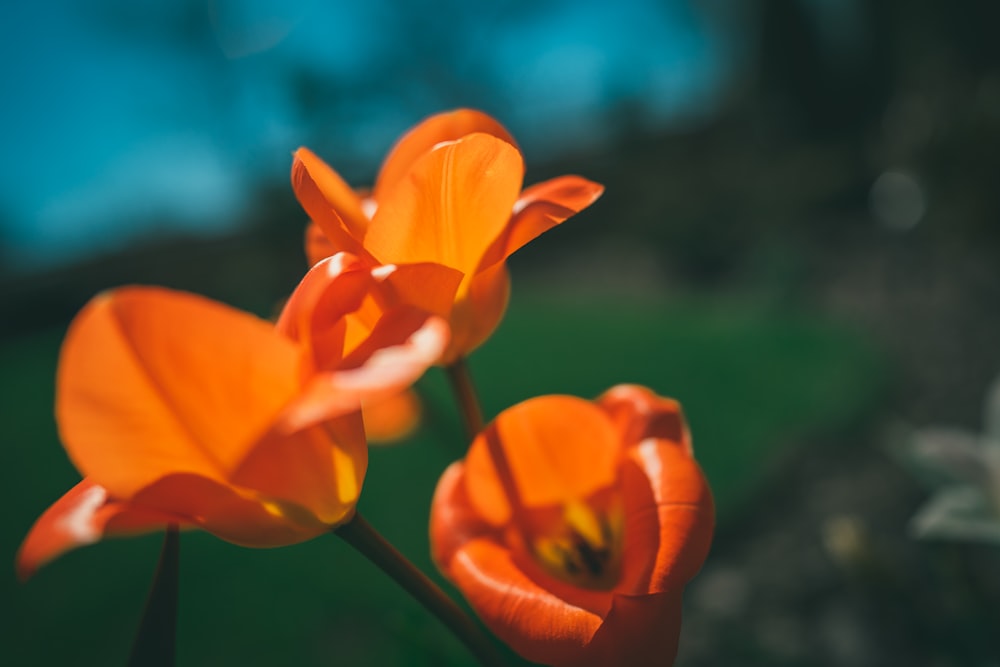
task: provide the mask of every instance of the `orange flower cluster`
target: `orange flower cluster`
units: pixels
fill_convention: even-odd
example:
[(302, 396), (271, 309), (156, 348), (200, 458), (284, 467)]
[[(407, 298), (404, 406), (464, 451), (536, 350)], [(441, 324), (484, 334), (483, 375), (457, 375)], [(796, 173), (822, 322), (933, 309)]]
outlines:
[[(594, 202), (603, 187), (577, 176), (563, 176), (522, 190), (524, 163), (514, 140), (497, 121), (478, 111), (460, 110), (431, 117), (406, 134), (389, 153), (370, 193), (356, 192), (307, 148), (295, 152), (292, 185), (311, 222), (305, 240), (311, 267), (273, 324), (195, 295), (154, 288), (123, 288), (95, 297), (73, 321), (61, 351), (55, 409), (62, 443), (84, 479), (38, 518), (16, 558), (21, 577), (69, 549), (110, 536), (141, 533), (176, 525), (198, 528), (235, 543), (256, 547), (296, 544), (351, 521), (367, 469), (367, 437), (392, 437), (415, 427), (416, 408), (407, 389), (430, 365), (456, 363), (487, 339), (498, 325), (510, 294), (505, 259), (526, 243)], [(671, 665), (677, 647), (682, 589), (706, 557), (713, 526), (712, 497), (691, 452), (690, 439), (678, 404), (637, 386), (621, 385), (592, 402), (566, 396), (540, 396), (506, 410), (475, 438), (464, 461), (453, 464), (443, 475), (433, 501), (430, 526), (434, 559), (496, 635), (525, 657), (552, 665)]]

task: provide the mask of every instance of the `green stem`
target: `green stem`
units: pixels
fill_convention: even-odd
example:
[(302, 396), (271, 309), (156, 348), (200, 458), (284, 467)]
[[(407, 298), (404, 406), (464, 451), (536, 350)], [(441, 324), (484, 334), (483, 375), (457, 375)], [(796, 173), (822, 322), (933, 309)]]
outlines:
[(483, 428), (483, 417), (477, 394), (465, 358), (461, 357), (445, 368), (454, 394), (458, 403), (460, 412), (469, 438), (474, 439)]
[(179, 587), (179, 533), (177, 525), (170, 525), (167, 529), (153, 583), (149, 592), (141, 621), (135, 637), (127, 665), (131, 667), (171, 667), (175, 664), (176, 652), (176, 633)]
[(504, 663), (490, 637), (437, 586), (389, 543), (358, 513), (352, 520), (338, 527), (334, 532), (389, 576), (447, 626), (452, 632), (476, 657), (483, 666), (490, 667), (503, 667)]

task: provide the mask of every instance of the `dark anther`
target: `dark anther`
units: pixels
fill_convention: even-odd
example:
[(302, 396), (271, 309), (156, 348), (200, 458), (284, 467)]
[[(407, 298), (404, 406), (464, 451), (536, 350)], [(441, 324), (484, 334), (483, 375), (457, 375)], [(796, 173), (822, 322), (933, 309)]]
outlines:
[(590, 575), (594, 577), (600, 577), (603, 573), (610, 556), (609, 550), (605, 548), (595, 549), (587, 540), (575, 533), (573, 535), (573, 545), (576, 553)]

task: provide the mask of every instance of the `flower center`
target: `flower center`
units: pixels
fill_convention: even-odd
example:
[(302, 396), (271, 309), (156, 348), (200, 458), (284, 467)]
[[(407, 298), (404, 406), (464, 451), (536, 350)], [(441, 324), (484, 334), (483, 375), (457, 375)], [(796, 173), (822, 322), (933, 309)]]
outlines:
[(621, 555), (623, 518), (621, 508), (614, 506), (601, 511), (580, 501), (571, 501), (564, 506), (562, 520), (532, 542), (536, 559), (549, 574), (574, 585), (590, 589), (605, 590), (612, 588), (618, 581), (621, 570)]

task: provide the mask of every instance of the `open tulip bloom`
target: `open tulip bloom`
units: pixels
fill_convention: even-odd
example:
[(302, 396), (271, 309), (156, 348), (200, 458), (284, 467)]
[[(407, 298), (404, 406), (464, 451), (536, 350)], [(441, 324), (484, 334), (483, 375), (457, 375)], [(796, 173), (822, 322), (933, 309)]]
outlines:
[(672, 664), (677, 649), (683, 587), (700, 568), (710, 544), (714, 520), (712, 497), (698, 464), (693, 459), (688, 431), (677, 403), (637, 386), (619, 385), (592, 402), (568, 396), (545, 396), (528, 400), (501, 413), (473, 442), (466, 458), (446, 469), (433, 499), (430, 527), (433, 557), (443, 572), (456, 584), (488, 627), (525, 658), (550, 665), (634, 666)]
[(300, 202), (313, 222), (307, 233), (307, 255), (312, 263), (337, 251), (348, 251), (375, 264), (433, 262), (455, 269), (463, 275), (450, 316), (452, 341), (439, 362), (447, 365), (471, 351), (488, 338), (502, 319), (509, 295), (509, 277), (504, 263), (508, 256), (540, 234), (590, 205), (604, 191), (602, 186), (577, 176), (562, 176), (522, 190), (524, 163), (512, 136), (495, 120), (481, 112), (463, 109), (430, 117), (408, 132), (388, 154), (370, 194), (357, 193), (331, 168), (305, 147), (295, 153), (291, 183)]
[[(60, 436), (69, 456), (85, 478), (39, 518), (18, 553), (18, 570), (23, 578), (65, 550), (109, 536), (159, 530), (170, 524), (200, 528), (231, 542), (259, 548), (306, 541), (352, 518), (366, 470), (368, 457), (358, 401), (398, 392), (415, 380), (444, 351), (449, 336), (445, 319), (459, 276), (448, 268), (425, 265), (369, 267), (345, 253), (316, 264), (290, 298), (276, 325), (196, 295), (155, 288), (127, 287), (97, 296), (72, 323), (62, 348), (57, 379), (56, 413)], [(406, 297), (414, 280), (427, 287), (418, 304)]]

